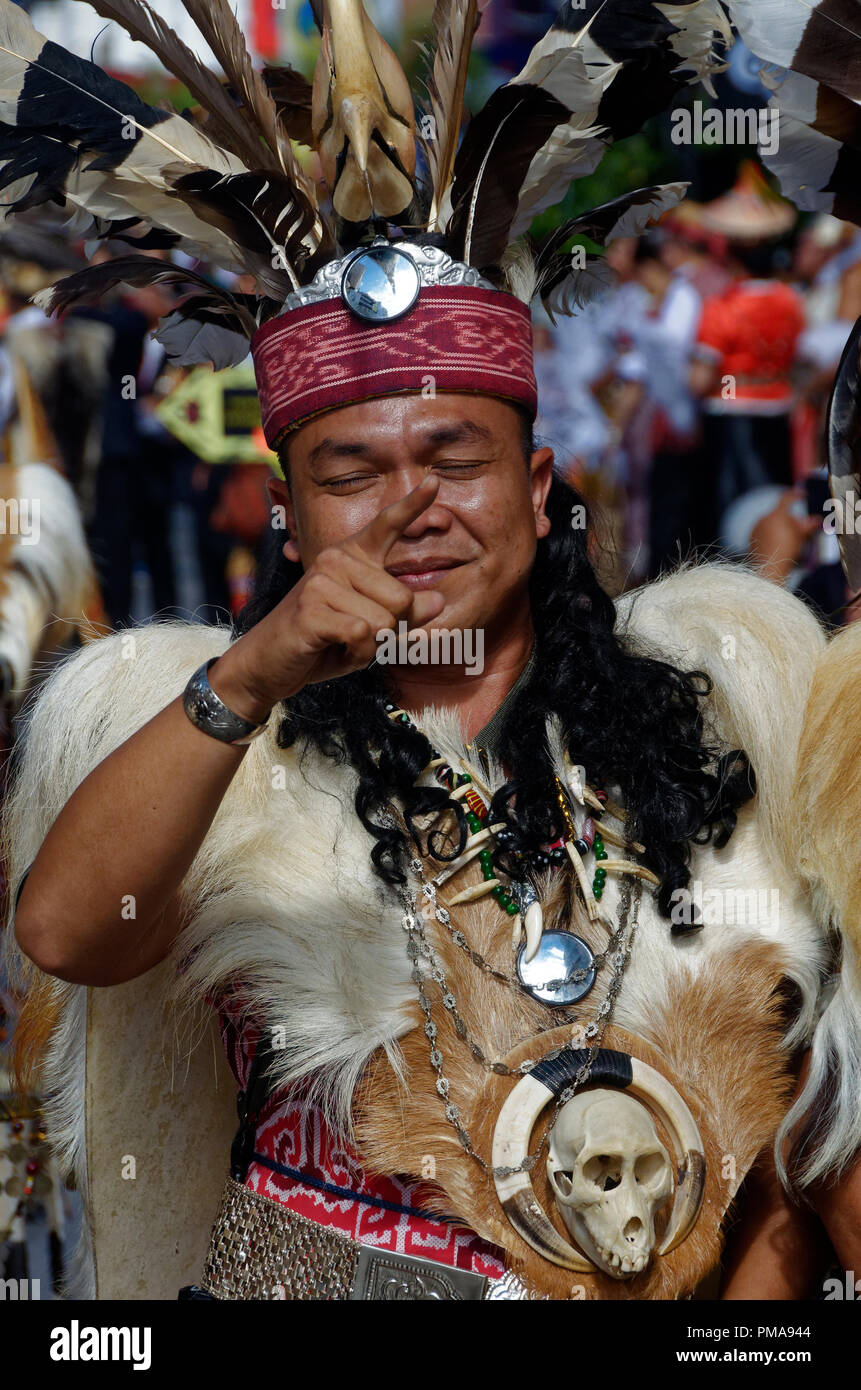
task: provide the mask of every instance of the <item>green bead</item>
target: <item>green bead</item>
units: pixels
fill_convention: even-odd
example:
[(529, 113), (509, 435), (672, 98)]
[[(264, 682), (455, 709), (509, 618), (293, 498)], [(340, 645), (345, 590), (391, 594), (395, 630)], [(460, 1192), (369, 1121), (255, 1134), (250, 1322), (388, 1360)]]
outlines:
[(599, 887), (593, 889), (594, 896), (597, 900), (601, 899), (603, 891), (603, 887), (597, 886)]
[(492, 890), (492, 895), (497, 901), (501, 901), (505, 895), (505, 891), (501, 885), (499, 885)]
[(517, 914), (519, 910), (518, 904), (516, 902), (509, 900), (505, 905), (505, 909), (508, 915), (513, 916)]
[(465, 774), (461, 774), (459, 784), (462, 785), (471, 783), (472, 779), (469, 774), (463, 773)]
[(594, 841), (593, 846), (596, 852), (601, 852), (604, 848), (604, 843), (601, 837), (596, 835)]
[(492, 879), (495, 875), (492, 865), (482, 865), (483, 877), (485, 881)]
[(606, 852), (602, 850), (595, 855), (595, 859), (598, 861), (607, 860), (608, 856)]
[(466, 819), (468, 827), (474, 831), (478, 831), (480, 829), (481, 823), (477, 815), (472, 812), (467, 812)]

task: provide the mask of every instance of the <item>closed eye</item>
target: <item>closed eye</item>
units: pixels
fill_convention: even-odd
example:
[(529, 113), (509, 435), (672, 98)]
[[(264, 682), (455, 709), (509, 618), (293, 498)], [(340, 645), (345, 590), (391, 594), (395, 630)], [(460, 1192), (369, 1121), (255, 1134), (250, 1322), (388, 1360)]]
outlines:
[(349, 488), (372, 480), (376, 475), (363, 474), (323, 480), (319, 486), (329, 489), (345, 490)]
[(433, 465), (433, 471), (444, 474), (455, 476), (459, 475), (468, 476), (474, 475), (477, 470), (485, 465), (485, 460), (466, 460), (452, 463), (441, 463)]

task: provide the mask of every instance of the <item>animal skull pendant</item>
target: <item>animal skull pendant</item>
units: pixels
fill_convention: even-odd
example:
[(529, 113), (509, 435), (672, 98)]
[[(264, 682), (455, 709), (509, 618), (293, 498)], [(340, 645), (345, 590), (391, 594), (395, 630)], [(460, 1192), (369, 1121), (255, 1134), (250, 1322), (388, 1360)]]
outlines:
[(628, 1279), (646, 1269), (655, 1247), (655, 1217), (673, 1190), (672, 1165), (646, 1106), (620, 1091), (598, 1088), (576, 1095), (561, 1108), (551, 1136), (546, 1170), (562, 1219), (581, 1249), (599, 1268), (616, 1279)]

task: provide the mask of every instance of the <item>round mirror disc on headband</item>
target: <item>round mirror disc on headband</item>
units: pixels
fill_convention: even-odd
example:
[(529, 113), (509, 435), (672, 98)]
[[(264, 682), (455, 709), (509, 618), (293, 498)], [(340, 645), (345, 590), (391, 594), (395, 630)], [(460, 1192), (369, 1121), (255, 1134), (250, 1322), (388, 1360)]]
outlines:
[(404, 252), (389, 245), (378, 245), (359, 251), (346, 265), (341, 284), (342, 299), (356, 315), (369, 322), (391, 322), (408, 312), (416, 302), (421, 286), (420, 272), (414, 261)]

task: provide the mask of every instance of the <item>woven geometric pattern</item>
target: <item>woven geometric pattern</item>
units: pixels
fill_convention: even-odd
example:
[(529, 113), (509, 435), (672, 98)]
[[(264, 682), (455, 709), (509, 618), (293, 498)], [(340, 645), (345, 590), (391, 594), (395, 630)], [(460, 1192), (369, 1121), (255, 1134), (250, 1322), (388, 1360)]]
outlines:
[(530, 310), (509, 294), (467, 286), (434, 285), (423, 288), (415, 305), (401, 320), (377, 326), (359, 319), (339, 298), (313, 303), (268, 320), (253, 336), (252, 347), (265, 439), (274, 450), (286, 432), (322, 412), (372, 398), (404, 392), (463, 392), (488, 394), (525, 406), (534, 419), (537, 407)]

